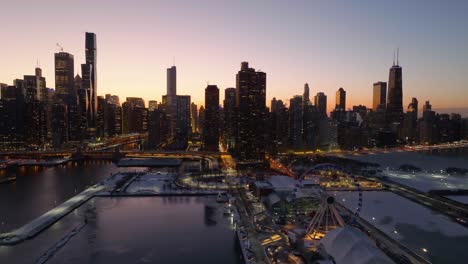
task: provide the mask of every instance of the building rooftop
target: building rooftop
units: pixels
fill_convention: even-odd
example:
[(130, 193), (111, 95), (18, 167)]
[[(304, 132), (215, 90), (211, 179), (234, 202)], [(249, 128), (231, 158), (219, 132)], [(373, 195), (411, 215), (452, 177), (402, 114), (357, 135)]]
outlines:
[(334, 261), (338, 264), (371, 264), (371, 263), (388, 264), (395, 263), (387, 257), (370, 239), (370, 238), (355, 228), (347, 226), (343, 227), (337, 228), (327, 233), (327, 234), (321, 241), (321, 245), (325, 249), (326, 253), (333, 257)]

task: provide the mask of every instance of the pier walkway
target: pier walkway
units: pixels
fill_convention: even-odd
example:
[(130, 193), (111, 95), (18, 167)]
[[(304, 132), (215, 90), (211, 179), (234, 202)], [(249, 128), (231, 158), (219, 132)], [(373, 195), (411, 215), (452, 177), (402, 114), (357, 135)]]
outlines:
[[(86, 189), (82, 192), (40, 216), (32, 221), (17, 229), (7, 233), (0, 234), (0, 245), (14, 245), (34, 237), (65, 216), (85, 203), (93, 197), (120, 197), (143, 196), (190, 196), (213, 195), (217, 195), (220, 190), (200, 190), (173, 188), (164, 189), (159, 186), (163, 181), (146, 181), (145, 184), (137, 184), (137, 186), (131, 189), (127, 189), (144, 175), (141, 173), (119, 173), (111, 176), (100, 183)], [(149, 175), (153, 177), (162, 177), (162, 175)]]
[(105, 185), (94, 185), (49, 211), (25, 225), (11, 232), (7, 233), (0, 234), (0, 245), (12, 245), (17, 244), (27, 239), (29, 239), (35, 236), (50, 226), (63, 217), (77, 208), (90, 199), (96, 194), (100, 192), (105, 189)]

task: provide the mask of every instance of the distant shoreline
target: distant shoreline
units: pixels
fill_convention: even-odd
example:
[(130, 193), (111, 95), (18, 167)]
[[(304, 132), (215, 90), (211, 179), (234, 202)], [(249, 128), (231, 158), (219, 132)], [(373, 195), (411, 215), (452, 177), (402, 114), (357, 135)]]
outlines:
[[(433, 111), (440, 114), (448, 114), (455, 113), (459, 114), (463, 117), (465, 118), (468, 117), (468, 107), (464, 107), (446, 108), (437, 108), (433, 107)], [(421, 112), (422, 114), (422, 110), (421, 108)]]

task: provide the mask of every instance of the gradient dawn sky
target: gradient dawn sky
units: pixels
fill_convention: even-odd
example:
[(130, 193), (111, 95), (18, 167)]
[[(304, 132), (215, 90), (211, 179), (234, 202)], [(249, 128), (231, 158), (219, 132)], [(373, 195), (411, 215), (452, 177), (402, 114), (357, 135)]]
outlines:
[(221, 89), (235, 86), (235, 74), (239, 70), (241, 61), (248, 61), (252, 67), (267, 72), (267, 101), (274, 97), (288, 101), (293, 95), (301, 94), (305, 82), (309, 83), (312, 96), (321, 90), (328, 95), (329, 111), (335, 103), (335, 92), (340, 86), (346, 90), (348, 99), (347, 107), (357, 104), (371, 105), (372, 83), (379, 81), (388, 81), (388, 70), (392, 64), (393, 50), (400, 47), (400, 64), (403, 68), (404, 102), (405, 109), (412, 97), (417, 97), (421, 106), (428, 98), (435, 109), (453, 107), (468, 107), (468, 1), (397, 0), (387, 1), (311, 1), (264, 1), (260, 0), (232, 1), (212, 0), (208, 1), (106, 0), (84, 0), (76, 1), (54, 0), (19, 0), (11, 1), (1, 0), (0, 7), (2, 15), (0, 59), (0, 82), (11, 84), (14, 79), (33, 73), (38, 59), (47, 80), (48, 87), (54, 88), (54, 52), (58, 52), (57, 42), (75, 56), (75, 71), (80, 71), (79, 65), (84, 62), (84, 38), (87, 31), (97, 33), (98, 57), (98, 95), (109, 93), (120, 95), (122, 101), (128, 96), (142, 97), (146, 100), (160, 100), (166, 89), (166, 68), (172, 65), (174, 56), (178, 72), (178, 94), (190, 94), (195, 103), (203, 103), (206, 83), (215, 84)]

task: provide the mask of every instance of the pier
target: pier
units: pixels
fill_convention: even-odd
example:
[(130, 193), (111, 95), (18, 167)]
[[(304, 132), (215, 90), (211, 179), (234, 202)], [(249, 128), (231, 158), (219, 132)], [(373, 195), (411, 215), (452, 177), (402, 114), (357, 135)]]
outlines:
[(95, 197), (130, 197), (153, 196), (194, 196), (217, 195), (218, 190), (202, 190), (180, 189), (174, 184), (175, 187), (163, 187), (168, 179), (175, 181), (175, 175), (144, 174), (142, 173), (119, 173), (111, 176), (102, 182), (87, 189), (28, 223), (21, 227), (11, 232), (0, 234), (0, 245), (14, 245), (34, 237), (91, 199)]

